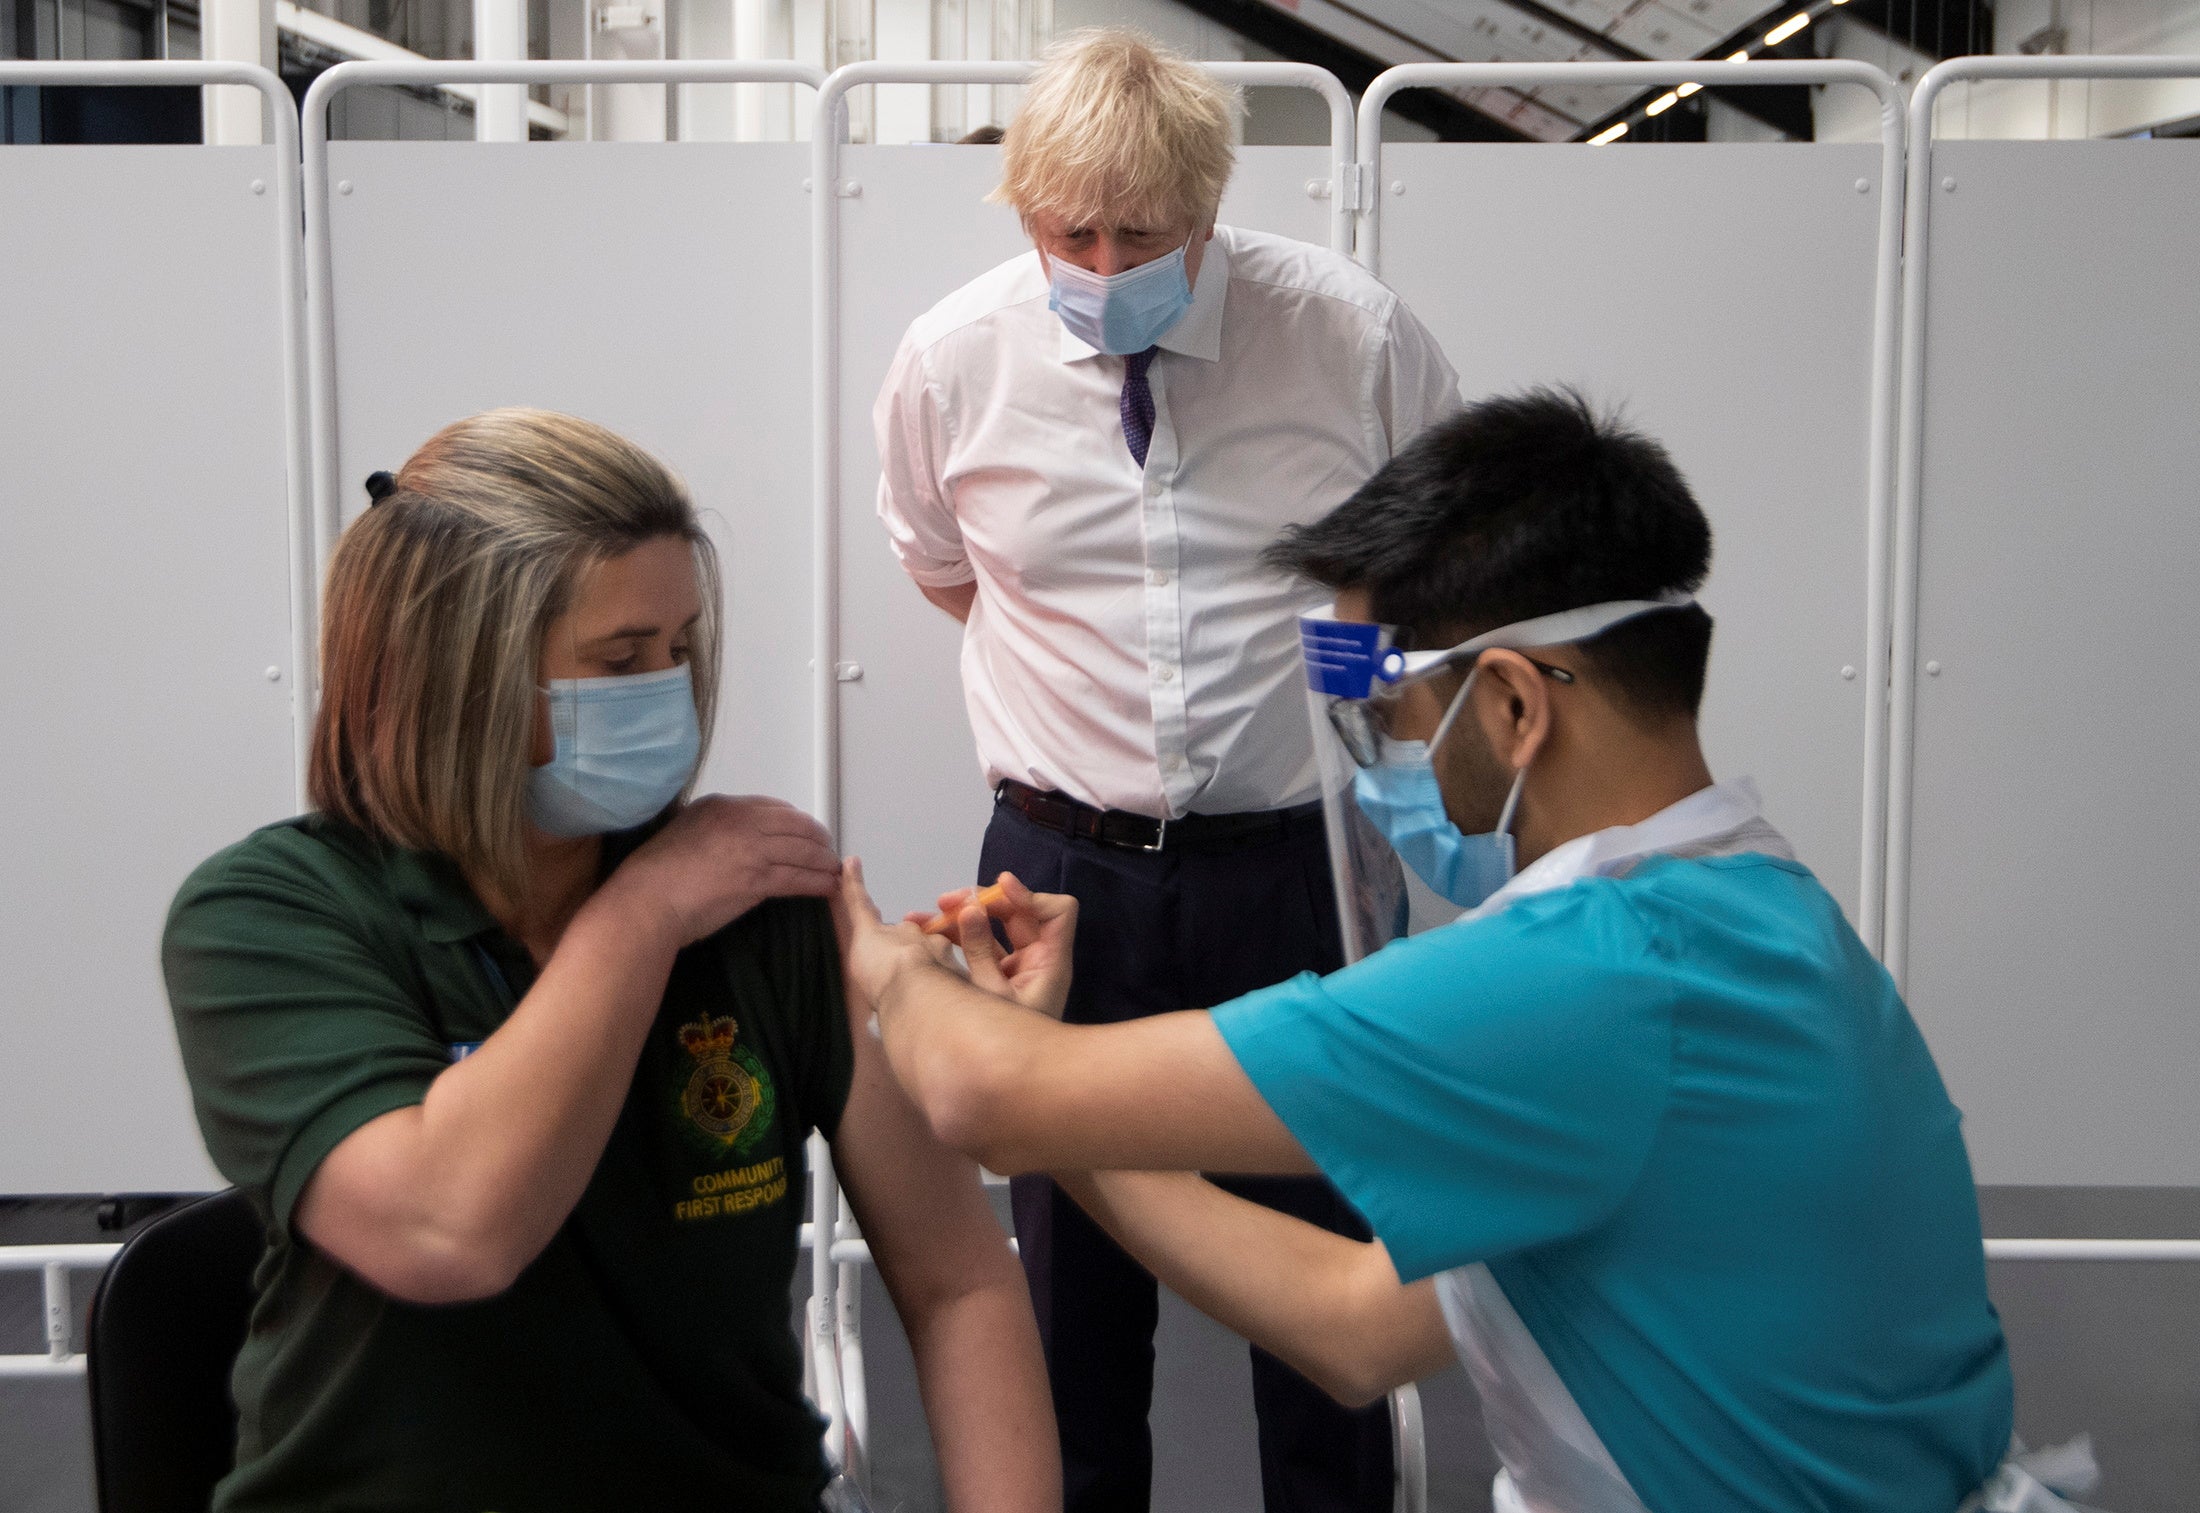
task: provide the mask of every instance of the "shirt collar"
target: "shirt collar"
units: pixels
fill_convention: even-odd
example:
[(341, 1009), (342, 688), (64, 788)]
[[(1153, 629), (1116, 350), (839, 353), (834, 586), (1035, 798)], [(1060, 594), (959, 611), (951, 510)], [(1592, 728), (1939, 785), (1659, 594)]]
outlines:
[(498, 928), (495, 920), (469, 887), (456, 865), (438, 853), (393, 848), (387, 853), (386, 872), (395, 896), (419, 921), (423, 936), (431, 942), (447, 943), (465, 940)]
[[(1222, 319), (1230, 275), (1230, 264), (1224, 237), (1218, 234), (1206, 242), (1190, 309), (1156, 343), (1163, 350), (1211, 362), (1219, 361)], [(1061, 330), (1060, 359), (1066, 364), (1104, 355), (1063, 326)]]
[(1478, 918), (1499, 912), (1516, 899), (1555, 889), (1587, 877), (1621, 875), (1652, 854), (1683, 851), (1698, 855), (1719, 853), (1718, 840), (1732, 836), (1740, 843), (1732, 849), (1765, 852), (1793, 861), (1788, 845), (1762, 818), (1762, 801), (1752, 778), (1742, 777), (1705, 787), (1632, 826), (1613, 827), (1574, 838), (1537, 859), (1465, 918)]

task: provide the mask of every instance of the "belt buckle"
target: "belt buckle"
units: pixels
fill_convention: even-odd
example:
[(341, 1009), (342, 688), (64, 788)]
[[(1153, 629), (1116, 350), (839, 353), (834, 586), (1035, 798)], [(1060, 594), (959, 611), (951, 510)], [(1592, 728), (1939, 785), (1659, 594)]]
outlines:
[(1149, 845), (1141, 845), (1136, 849), (1147, 854), (1159, 853), (1164, 849), (1168, 824), (1167, 816), (1163, 816), (1157, 822), (1157, 831), (1154, 841)]

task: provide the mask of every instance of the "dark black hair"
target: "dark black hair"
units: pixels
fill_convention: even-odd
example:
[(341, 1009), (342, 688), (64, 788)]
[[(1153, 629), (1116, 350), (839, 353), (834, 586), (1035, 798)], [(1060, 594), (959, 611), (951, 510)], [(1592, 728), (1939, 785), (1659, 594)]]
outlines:
[[(1504, 624), (1587, 605), (1699, 589), (1711, 565), (1711, 532), (1705, 516), (1662, 445), (1599, 414), (1572, 388), (1539, 388), (1481, 401), (1420, 435), (1327, 517), (1287, 532), (1263, 557), (1269, 565), (1336, 589), (1365, 590), (1375, 619), (1398, 626), (1402, 644), (1424, 650), (1448, 646)], [(1712, 629), (1711, 616), (1693, 606), (1643, 615), (1582, 644), (1586, 662), (1634, 712), (1651, 719), (1695, 714), (1700, 705)]]

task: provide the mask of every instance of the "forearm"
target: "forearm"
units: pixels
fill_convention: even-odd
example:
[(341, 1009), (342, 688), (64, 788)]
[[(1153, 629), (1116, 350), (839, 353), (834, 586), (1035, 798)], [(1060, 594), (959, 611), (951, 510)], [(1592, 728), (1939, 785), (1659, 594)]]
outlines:
[(1280, 1358), (1345, 1404), (1363, 1404), (1450, 1361), (1449, 1341), (1430, 1282), (1402, 1285), (1380, 1245), (1351, 1240), (1230, 1194), (1188, 1173), (1061, 1173), (1057, 1180), (1117, 1242), (1173, 1291), (1223, 1325)]
[(422, 1103), (367, 1125), (332, 1152), (306, 1190), (296, 1219), (302, 1232), (391, 1292), (420, 1301), (451, 1301), (498, 1292), (548, 1244), (586, 1188), (622, 1106), (674, 954), (670, 936), (647, 929), (609, 903), (578, 914), (536, 982), (507, 1019), (474, 1053), (437, 1076)]
[[(1313, 1165), (1241, 1071), (1205, 1012), (1169, 1014), (1112, 1025), (1066, 1025), (978, 988), (950, 970), (928, 963), (901, 971), (882, 992), (878, 1006), (884, 1046), (895, 1073), (942, 1141), (973, 1155), (996, 1173), (1065, 1169), (1219, 1170), (1246, 1173), (1307, 1173)], [(1124, 1088), (1139, 1089), (1139, 1118), (1122, 1117)]]
[(1061, 1508), (1062, 1493), (1056, 1429), (1047, 1380), (1025, 1282), (1003, 1245), (1000, 1266), (985, 1284), (904, 1316), (949, 1509), (954, 1513), (1026, 1513)]
[(423, 1106), (422, 1156), (451, 1174), (442, 1196), (456, 1213), (482, 1233), (504, 1237), (529, 1259), (546, 1245), (585, 1190), (626, 1099), (639, 1053), (663, 994), (674, 954), (670, 936), (653, 939), (617, 913), (584, 911), (572, 922), (537, 981), (504, 1025), (482, 1047), (437, 1080)]

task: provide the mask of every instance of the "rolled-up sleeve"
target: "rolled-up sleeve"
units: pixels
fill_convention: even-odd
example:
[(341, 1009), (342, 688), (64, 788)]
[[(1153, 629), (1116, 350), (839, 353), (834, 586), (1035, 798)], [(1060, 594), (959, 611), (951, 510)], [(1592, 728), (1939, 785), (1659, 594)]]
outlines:
[(910, 578), (923, 587), (944, 588), (971, 582), (975, 576), (965, 550), (961, 531), (940, 472), (946, 449), (942, 410), (922, 349), (913, 338), (905, 337), (874, 408), (874, 428), (881, 469), (877, 509), (897, 557)]
[(1390, 312), (1374, 373), (1374, 408), (1386, 430), (1393, 455), (1425, 429), (1462, 409), (1458, 376), (1435, 337), (1400, 298)]

